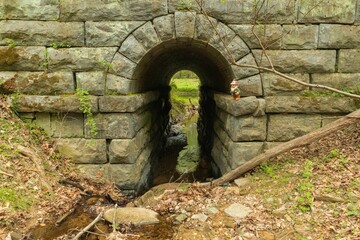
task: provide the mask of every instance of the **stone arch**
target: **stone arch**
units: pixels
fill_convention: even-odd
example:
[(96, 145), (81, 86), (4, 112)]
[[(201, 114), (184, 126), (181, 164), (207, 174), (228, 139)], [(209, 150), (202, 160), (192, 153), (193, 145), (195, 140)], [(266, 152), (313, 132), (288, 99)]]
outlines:
[(256, 65), (254, 57), (246, 43), (227, 25), (213, 18), (194, 12), (174, 12), (176, 13), (162, 16), (146, 22), (128, 35), (126, 39), (122, 42), (111, 63), (112, 68), (110, 72), (119, 78), (111, 78), (112, 85), (119, 86), (114, 81), (128, 82), (129, 87), (122, 93), (131, 93), (144, 92), (168, 84), (169, 77), (179, 69), (188, 69), (194, 71), (200, 77), (202, 85), (221, 92), (227, 92), (232, 78), (238, 79), (243, 96), (262, 96), (261, 78), (258, 70), (251, 68), (241, 68), (233, 64), (235, 62)]

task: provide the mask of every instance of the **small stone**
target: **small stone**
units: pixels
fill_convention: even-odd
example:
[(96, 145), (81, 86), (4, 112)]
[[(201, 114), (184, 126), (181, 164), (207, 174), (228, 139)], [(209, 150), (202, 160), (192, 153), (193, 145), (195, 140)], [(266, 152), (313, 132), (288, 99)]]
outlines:
[(208, 213), (213, 214), (217, 214), (219, 212), (217, 208), (213, 207), (208, 207), (207, 210)]
[(195, 214), (190, 218), (195, 219), (197, 219), (203, 222), (205, 222), (207, 220), (208, 216), (202, 213), (200, 214)]
[(234, 183), (240, 188), (242, 188), (248, 186), (250, 182), (248, 178), (239, 178), (235, 180), (234, 179)]
[(181, 223), (182, 222), (186, 220), (187, 219), (187, 215), (183, 213), (181, 214), (180, 214), (177, 216), (176, 216), (175, 220)]
[(104, 218), (110, 223), (114, 223), (114, 214), (115, 216), (115, 220), (116, 224), (127, 224), (132, 223), (130, 224), (138, 225), (155, 224), (160, 222), (157, 217), (158, 215), (159, 214), (151, 210), (143, 208), (118, 208), (116, 209), (111, 209), (107, 210), (104, 214)]
[(286, 208), (284, 204), (283, 206), (282, 206), (279, 208), (273, 211), (273, 214), (276, 216), (283, 216), (286, 212)]
[(229, 207), (225, 209), (225, 213), (229, 216), (235, 218), (245, 218), (248, 214), (252, 212), (252, 210), (246, 206), (243, 205), (238, 203), (235, 203), (229, 206)]

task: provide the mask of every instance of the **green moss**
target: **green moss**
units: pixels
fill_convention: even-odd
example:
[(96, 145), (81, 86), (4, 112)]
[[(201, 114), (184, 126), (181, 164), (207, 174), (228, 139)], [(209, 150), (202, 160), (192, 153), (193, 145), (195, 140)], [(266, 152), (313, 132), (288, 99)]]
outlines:
[(22, 210), (26, 210), (30, 208), (32, 203), (32, 198), (28, 196), (24, 196), (22, 192), (18, 190), (12, 189), (5, 187), (0, 187), (0, 199), (1, 205), (9, 205), (10, 209), (13, 210), (21, 209)]

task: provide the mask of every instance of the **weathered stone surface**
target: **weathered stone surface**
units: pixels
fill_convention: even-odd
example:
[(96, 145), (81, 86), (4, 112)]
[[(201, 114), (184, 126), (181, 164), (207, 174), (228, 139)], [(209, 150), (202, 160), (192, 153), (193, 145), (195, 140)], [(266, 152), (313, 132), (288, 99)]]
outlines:
[(39, 113), (35, 113), (35, 117), (34, 122), (37, 126), (41, 127), (50, 137), (51, 135), (51, 115), (48, 113), (43, 113), (37, 112)]
[(357, 0), (357, 5), (355, 17), (355, 24), (358, 25), (360, 24), (360, 2), (358, 1)]
[(75, 163), (82, 164), (101, 164), (107, 162), (106, 153), (106, 139), (95, 139), (71, 138), (58, 138), (56, 141), (60, 153), (69, 158)]
[(265, 150), (269, 150), (270, 149), (278, 146), (284, 143), (285, 142), (265, 142), (264, 147)]
[(242, 98), (238, 101), (234, 101), (230, 95), (218, 93), (214, 93), (214, 101), (216, 102), (216, 106), (220, 108), (230, 114), (236, 117), (238, 116), (247, 115), (254, 113), (258, 108), (259, 106), (259, 102), (257, 98), (252, 96), (253, 97), (248, 97)]
[(44, 64), (46, 61), (46, 47), (0, 47), (0, 70), (13, 71), (17, 70), (24, 71), (33, 71), (44, 70), (47, 68)]
[[(216, 27), (216, 32), (209, 41), (209, 44), (219, 51), (226, 57), (230, 62), (232, 58), (228, 55), (230, 54), (227, 50), (225, 46), (227, 46), (231, 43), (234, 38), (236, 34), (235, 32), (226, 25), (224, 23), (218, 22), (217, 26)], [(247, 53), (243, 53), (244, 56)]]
[[(230, 25), (230, 29), (231, 28), (242, 38), (251, 49), (262, 48), (258, 40), (254, 34), (257, 35), (266, 49), (280, 49), (281, 45), (281, 41), (283, 37), (283, 30), (281, 25), (269, 24), (267, 25), (255, 25), (257, 26), (249, 25)], [(254, 33), (252, 28), (254, 27)]]
[[(306, 73), (329, 72), (335, 72), (336, 50), (268, 50), (267, 53), (273, 64), (275, 68), (281, 72), (292, 73)], [(253, 52), (256, 59), (259, 65), (266, 67), (270, 67), (269, 63), (263, 54), (261, 50), (254, 50)]]
[(87, 91), (91, 95), (100, 95), (100, 96), (105, 94), (105, 84), (106, 74), (102, 71), (94, 71), (90, 72), (77, 72), (76, 74), (76, 78), (77, 88), (79, 88)]
[(126, 96), (108, 96), (100, 97), (99, 100), (99, 111), (101, 112), (105, 112), (109, 113), (114, 112), (134, 112), (159, 98), (159, 93), (156, 91), (151, 91), (146, 93), (145, 93)]
[(107, 74), (106, 79), (106, 94), (112, 95), (121, 94), (129, 94), (133, 93), (137, 89), (138, 83), (139, 82), (135, 80), (131, 80), (115, 75), (111, 74)]
[[(280, 95), (290, 95), (299, 94), (301, 91), (309, 89), (308, 87), (299, 84), (291, 81), (280, 76), (275, 74), (269, 73), (262, 73), (262, 78), (264, 93), (265, 96)], [(307, 83), (311, 82), (308, 74), (289, 74), (287, 75), (303, 82)]]
[(249, 178), (245, 178), (244, 177), (236, 179), (235, 178), (234, 182), (239, 188), (243, 188), (249, 185), (250, 183), (250, 182)]
[[(94, 138), (119, 139), (121, 138), (126, 139), (130, 139), (134, 137), (139, 129), (144, 126), (147, 121), (148, 123), (152, 114), (148, 111), (141, 113), (120, 113), (102, 114), (98, 114), (94, 115), (94, 119), (97, 125), (98, 133)], [(91, 137), (90, 130), (91, 129), (85, 128), (85, 135), (88, 139)]]
[(0, 5), (0, 19), (13, 19), (36, 20), (58, 20), (60, 12), (59, 2), (51, 0), (25, 0), (7, 1), (3, 0)]
[[(17, 106), (18, 112), (48, 112), (52, 113), (63, 112), (63, 113), (70, 112), (81, 113), (80, 108), (80, 102), (78, 96), (41, 96), (21, 95), (18, 100)], [(89, 97), (91, 104), (91, 111), (94, 113), (98, 112), (98, 106), (96, 97)]]
[(232, 204), (224, 210), (227, 215), (234, 218), (240, 219), (244, 218), (252, 212), (252, 210), (248, 207), (244, 205), (238, 203), (234, 203)]
[(65, 21), (104, 21), (108, 20), (112, 21), (119, 20), (150, 20), (158, 16), (167, 14), (167, 1), (163, 0), (149, 0), (129, 1), (107, 0), (109, 1), (95, 0), (81, 1), (65, 0), (61, 0), (60, 4), (61, 8), (60, 18)]
[(322, 1), (318, 2), (316, 1), (300, 0), (299, 4), (298, 13), (298, 22), (303, 23), (320, 23), (324, 22), (329, 23), (353, 23), (355, 19), (356, 0), (332, 0), (331, 3), (326, 1)]
[(225, 173), (230, 171), (231, 169), (227, 161), (228, 156), (228, 152), (220, 140), (217, 136), (214, 136), (214, 138), (213, 147), (211, 151), (211, 155), (214, 160), (216, 164), (216, 167), (220, 169), (221, 174), (225, 174)]
[(98, 48), (66, 48), (56, 49), (50, 48), (48, 49), (49, 65), (49, 70), (66, 70), (83, 71), (87, 71), (106, 70), (114, 55), (118, 48), (110, 47), (100, 47)]
[(215, 30), (218, 22), (217, 21), (217, 20), (211, 17), (207, 18), (205, 15), (199, 14), (196, 15), (195, 34), (195, 39), (197, 39), (201, 41), (207, 42), (216, 34)]
[(320, 26), (319, 43), (318, 47), (321, 48), (358, 48), (360, 41), (359, 37), (360, 33), (360, 26), (343, 25), (337, 24), (321, 24)]
[(231, 53), (231, 57), (229, 58), (231, 62), (237, 61), (247, 55), (250, 51), (246, 44), (245, 43), (239, 36), (235, 36), (231, 42), (227, 45), (226, 50), (226, 51)]
[(200, 221), (202, 222), (206, 222), (206, 221), (208, 218), (208, 216), (202, 213), (198, 213), (200, 214), (196, 214), (192, 215), (191, 219), (195, 219)]
[(175, 28), (176, 38), (180, 39), (183, 38), (192, 38), (194, 37), (195, 27), (195, 18), (196, 14), (193, 12), (175, 12)]
[(240, 90), (240, 95), (243, 96), (262, 96), (263, 94), (262, 83), (261, 79), (260, 74), (249, 77), (245, 78), (244, 78), (238, 81)]
[(264, 149), (264, 143), (262, 142), (232, 142), (234, 143), (230, 143), (229, 152), (229, 160), (228, 160), (232, 170), (233, 169), (234, 169), (255, 157), (256, 156), (262, 153)]
[(169, 40), (175, 38), (175, 24), (174, 15), (165, 15), (167, 16), (162, 16), (154, 19), (153, 22), (155, 28), (161, 40), (164, 41)]
[(266, 112), (269, 113), (332, 113), (348, 113), (356, 110), (357, 108), (356, 100), (351, 98), (333, 97), (329, 96), (323, 97), (314, 97), (292, 96), (274, 96), (272, 97), (266, 97)]
[(359, 62), (360, 56), (360, 49), (341, 49), (339, 52), (339, 59), (338, 70), (339, 72), (348, 73), (354, 73), (359, 72), (360, 66), (360, 60)]
[[(155, 212), (151, 210), (144, 208), (138, 208), (126, 207), (128, 208), (123, 208), (111, 209), (107, 210), (104, 214), (104, 217), (108, 222), (116, 224), (132, 224), (136, 226), (143, 225), (151, 224), (155, 224), (160, 222), (158, 218), (158, 213)], [(114, 218), (115, 215), (115, 220)]]
[(267, 141), (286, 141), (302, 136), (315, 130), (321, 127), (321, 115), (313, 115), (291, 114), (287, 114), (283, 115), (270, 115), (268, 126), (268, 134)]
[(266, 116), (260, 117), (256, 117), (246, 116), (234, 117), (222, 111), (217, 111), (217, 115), (224, 125), (223, 124), (224, 128), (232, 140), (236, 142), (239, 141), (257, 141), (255, 140), (261, 141), (265, 140), (266, 136)]
[(86, 42), (87, 46), (114, 46), (118, 47), (126, 38), (130, 33), (140, 26), (146, 22), (142, 21), (106, 21), (96, 22), (88, 21), (85, 23), (86, 37)]
[(116, 53), (111, 64), (112, 64), (112, 68), (110, 70), (111, 73), (115, 73), (117, 75), (130, 79), (132, 79), (136, 65), (135, 63), (127, 58), (123, 55), (119, 53)]
[(246, 65), (251, 65), (255, 67), (257, 67), (257, 64), (252, 54), (250, 53), (242, 58), (238, 61), (235, 63), (238, 65), (232, 65), (232, 69), (235, 75), (236, 79), (241, 79), (258, 74), (259, 72), (259, 70), (255, 68), (245, 67), (240, 66), (243, 64)]
[(147, 145), (150, 140), (150, 135), (148, 131), (149, 127), (144, 127), (139, 131), (133, 139), (116, 139), (112, 140), (109, 146), (109, 157), (110, 163), (120, 163), (131, 164), (135, 163), (138, 157), (143, 150)]
[(144, 55), (145, 55), (146, 51), (141, 43), (132, 35), (126, 38), (126, 39), (122, 44), (120, 48), (119, 52), (126, 57), (136, 63), (138, 63)]
[(152, 23), (150, 22), (148, 22), (136, 30), (133, 34), (137, 40), (141, 43), (146, 50), (149, 50), (154, 47), (161, 42), (156, 32)]
[(324, 115), (322, 117), (322, 122), (321, 126), (323, 127), (328, 124), (333, 122), (341, 118), (342, 116), (325, 115)]
[(71, 94), (75, 92), (75, 88), (74, 83), (73, 76), (72, 72), (56, 72), (52, 73), (46, 72), (26, 72), (22, 71), (18, 72), (12, 72), (0, 72), (0, 79), (2, 79), (0, 82), (0, 93), (15, 93), (15, 92), (32, 95), (48, 95), (67, 94)]
[(59, 44), (61, 43), (65, 45), (76, 46), (84, 46), (84, 23), (73, 22), (67, 23), (63, 22), (49, 21), (28, 21), (8, 20), (6, 21), (0, 21), (0, 45), (7, 44), (7, 41), (10, 39), (16, 43), (16, 45), (25, 45), (38, 46), (36, 45), (45, 46), (43, 45), (49, 46), (54, 43)]
[(315, 49), (317, 48), (318, 40), (318, 26), (314, 25), (284, 25), (283, 27), (282, 48), (285, 49)]
[(82, 114), (75, 114), (71, 113), (63, 114), (58, 113), (56, 114), (52, 114), (51, 121), (52, 137), (61, 138), (71, 138), (84, 137), (84, 115)]
[[(360, 73), (334, 73), (330, 74), (314, 74), (312, 75), (313, 83), (315, 84), (319, 84), (340, 89), (355, 89), (360, 87)], [(317, 91), (321, 91), (321, 89), (316, 89)]]

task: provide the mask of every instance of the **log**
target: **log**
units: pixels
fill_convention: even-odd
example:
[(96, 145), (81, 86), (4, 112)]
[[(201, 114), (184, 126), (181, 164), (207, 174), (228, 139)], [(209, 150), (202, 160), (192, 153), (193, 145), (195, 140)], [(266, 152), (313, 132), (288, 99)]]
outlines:
[(225, 174), (221, 177), (212, 181), (211, 185), (221, 185), (232, 181), (259, 165), (268, 160), (292, 149), (304, 146), (312, 142), (322, 138), (348, 125), (350, 125), (360, 120), (360, 109), (359, 109), (319, 129), (315, 131), (300, 137), (284, 143), (268, 150), (261, 154), (255, 157), (242, 165), (231, 171)]

